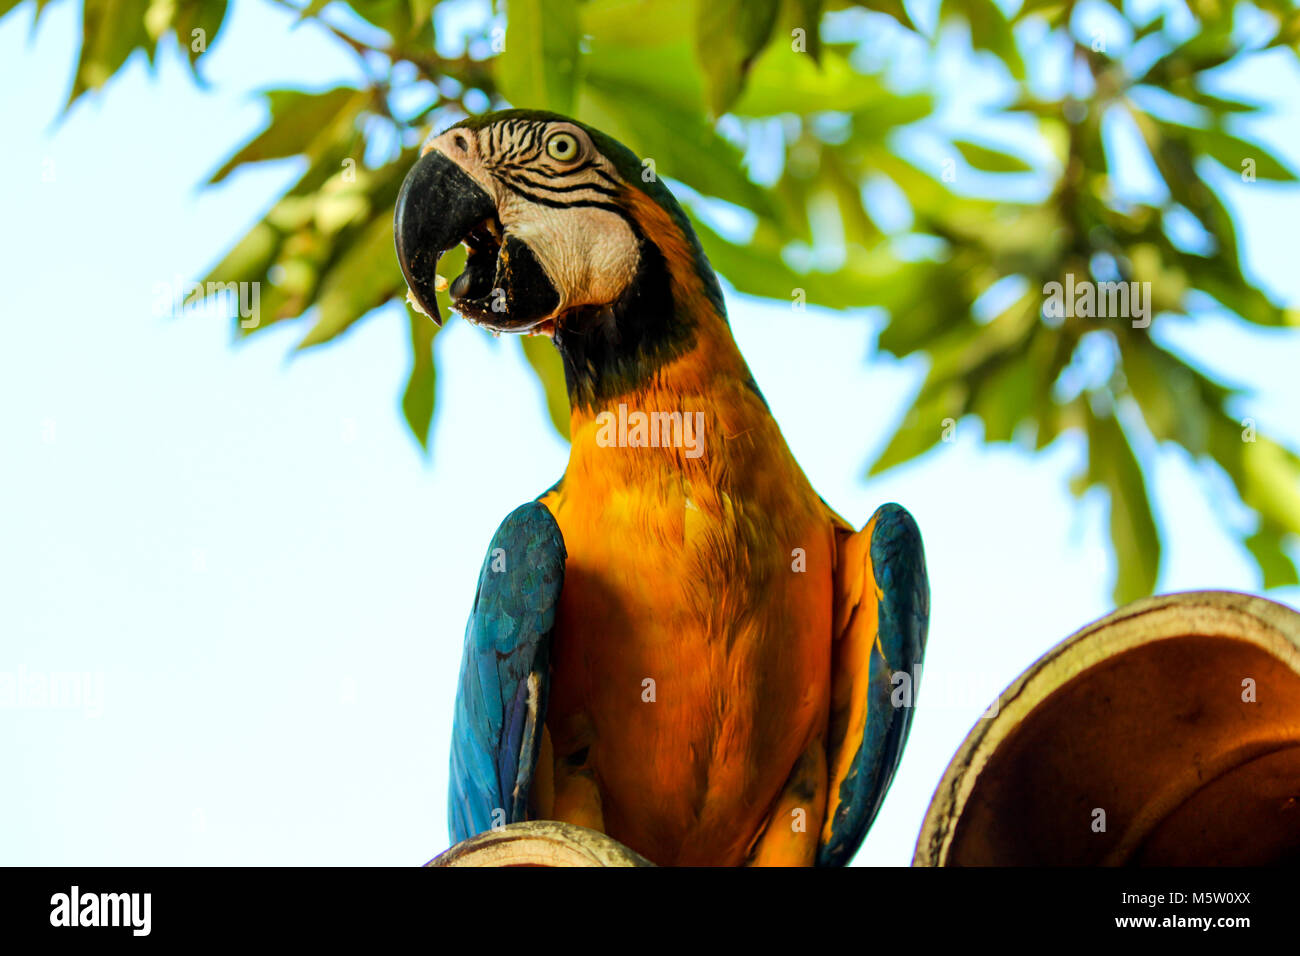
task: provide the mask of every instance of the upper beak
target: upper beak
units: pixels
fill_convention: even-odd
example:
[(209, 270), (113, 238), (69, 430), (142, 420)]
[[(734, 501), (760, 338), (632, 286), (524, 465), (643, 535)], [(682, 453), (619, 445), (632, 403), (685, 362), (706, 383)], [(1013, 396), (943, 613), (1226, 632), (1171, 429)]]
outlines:
[(443, 153), (435, 149), (422, 156), (409, 171), (396, 201), (394, 227), (397, 259), (418, 307), (440, 325), (441, 321), (436, 299), (437, 264), (443, 254), (463, 240), (474, 227), (495, 215), (495, 205), (487, 192), (460, 167)]

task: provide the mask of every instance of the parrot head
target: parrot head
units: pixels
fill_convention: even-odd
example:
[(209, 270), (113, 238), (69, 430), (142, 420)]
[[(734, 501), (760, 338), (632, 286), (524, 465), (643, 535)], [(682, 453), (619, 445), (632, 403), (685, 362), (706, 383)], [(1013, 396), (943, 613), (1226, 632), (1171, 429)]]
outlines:
[(572, 390), (584, 380), (651, 366), (667, 352), (680, 351), (703, 315), (726, 321), (720, 288), (685, 214), (653, 170), (625, 146), (586, 125), (560, 115), (528, 110), (507, 110), (469, 118), (430, 138), (407, 176), (396, 202), (394, 229), (397, 256), (416, 307), (437, 321), (438, 259), (461, 242), (468, 248), (464, 271), (450, 281), (448, 292), (454, 308), (469, 320), (495, 331), (551, 335), (565, 360)]

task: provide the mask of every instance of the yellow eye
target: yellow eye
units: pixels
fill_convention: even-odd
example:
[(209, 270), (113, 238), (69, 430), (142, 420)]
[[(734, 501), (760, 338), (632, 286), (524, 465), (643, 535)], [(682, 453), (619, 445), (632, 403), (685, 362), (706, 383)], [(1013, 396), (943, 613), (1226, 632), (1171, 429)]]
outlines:
[(560, 132), (552, 136), (547, 142), (546, 149), (549, 156), (554, 159), (564, 162), (573, 160), (578, 155), (578, 143), (575, 137), (568, 133)]

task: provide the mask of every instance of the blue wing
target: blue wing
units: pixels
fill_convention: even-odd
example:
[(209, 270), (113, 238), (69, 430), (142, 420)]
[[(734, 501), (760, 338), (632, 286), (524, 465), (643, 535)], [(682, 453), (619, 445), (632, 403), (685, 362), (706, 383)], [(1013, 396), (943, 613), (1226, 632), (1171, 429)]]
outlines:
[[(817, 862), (819, 866), (845, 865), (856, 853), (880, 807), (900, 761), (909, 732), (928, 628), (929, 592), (921, 535), (911, 515), (898, 504), (883, 505), (861, 532), (840, 535), (835, 584), (836, 641), (833, 664), (831, 717), (828, 750), (831, 789)], [(895, 682), (896, 673), (908, 676)]]
[(541, 740), (549, 682), (549, 651), (564, 575), (566, 553), (560, 529), (546, 506), (534, 501), (511, 512), (495, 533), (482, 567), (473, 609), (468, 623), (454, 716), (448, 810), (450, 835), (453, 844), (490, 829), (494, 823), (513, 823), (526, 819), (528, 796)]

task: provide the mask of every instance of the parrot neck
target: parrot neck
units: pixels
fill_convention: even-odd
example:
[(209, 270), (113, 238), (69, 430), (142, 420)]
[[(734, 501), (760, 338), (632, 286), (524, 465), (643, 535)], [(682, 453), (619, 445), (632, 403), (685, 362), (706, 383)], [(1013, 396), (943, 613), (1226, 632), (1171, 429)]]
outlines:
[(651, 375), (587, 404), (572, 403), (570, 423), (570, 458), (563, 483), (574, 489), (595, 486), (597, 498), (619, 482), (629, 485), (658, 481), (667, 471), (681, 474), (689, 480), (709, 483), (733, 464), (742, 471), (772, 467), (772, 461), (761, 456), (785, 447), (769, 410), (725, 322), (716, 317), (698, 322), (680, 352), (660, 360)]
[(608, 306), (573, 309), (556, 326), (551, 335), (564, 364), (569, 401), (574, 412), (592, 412), (617, 405), (619, 400), (642, 389), (653, 380), (662, 380), (667, 369), (683, 356), (698, 349), (702, 339), (710, 340), (712, 353), (725, 363), (725, 355), (740, 359), (727, 323), (721, 288), (683, 213), (678, 220), (660, 205), (634, 191), (627, 201), (625, 218), (638, 237), (640, 254), (636, 275), (618, 301)]

